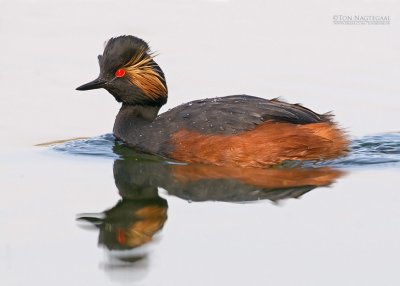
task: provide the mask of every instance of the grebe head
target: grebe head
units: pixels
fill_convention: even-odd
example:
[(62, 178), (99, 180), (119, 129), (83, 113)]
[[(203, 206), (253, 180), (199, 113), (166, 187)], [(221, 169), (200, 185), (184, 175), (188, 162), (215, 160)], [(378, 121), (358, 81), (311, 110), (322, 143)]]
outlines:
[(106, 45), (103, 54), (98, 56), (100, 68), (100, 73), (98, 78), (77, 88), (77, 90), (87, 90), (100, 88), (104, 88), (113, 95), (118, 102), (135, 105), (146, 105), (161, 106), (166, 103), (168, 92), (164, 74), (161, 69), (153, 59), (154, 55), (146, 42), (136, 37), (130, 36), (120, 36), (109, 40)]

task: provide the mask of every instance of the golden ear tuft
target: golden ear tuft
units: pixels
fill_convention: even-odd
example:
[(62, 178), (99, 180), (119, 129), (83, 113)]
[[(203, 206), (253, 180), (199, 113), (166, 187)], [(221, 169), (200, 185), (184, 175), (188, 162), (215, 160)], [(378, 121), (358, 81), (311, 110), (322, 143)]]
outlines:
[(157, 100), (158, 98), (167, 96), (167, 89), (165, 85), (164, 80), (160, 74), (154, 69), (154, 65), (156, 65), (153, 59), (156, 55), (153, 53), (148, 53), (146, 49), (142, 49), (135, 54), (132, 58), (124, 67), (127, 76), (131, 82), (144, 92), (147, 96), (153, 100)]

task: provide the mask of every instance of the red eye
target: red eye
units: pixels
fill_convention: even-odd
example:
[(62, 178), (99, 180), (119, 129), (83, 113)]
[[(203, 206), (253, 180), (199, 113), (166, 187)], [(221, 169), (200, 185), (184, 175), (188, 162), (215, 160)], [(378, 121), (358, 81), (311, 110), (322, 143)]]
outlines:
[(118, 242), (120, 245), (124, 245), (126, 242), (126, 238), (124, 230), (121, 228), (117, 228), (116, 231), (116, 238)]
[(125, 70), (123, 69), (119, 69), (115, 72), (115, 76), (119, 78), (119, 77), (123, 77), (125, 74)]

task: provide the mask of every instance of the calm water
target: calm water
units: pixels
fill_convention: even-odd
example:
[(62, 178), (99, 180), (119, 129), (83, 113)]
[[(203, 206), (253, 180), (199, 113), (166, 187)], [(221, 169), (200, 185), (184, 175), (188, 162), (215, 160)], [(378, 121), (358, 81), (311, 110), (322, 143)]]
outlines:
[(242, 284), (262, 285), (271, 281), (280, 285), (307, 285), (309, 280), (326, 285), (351, 285), (368, 284), (395, 285), (398, 263), (400, 228), (398, 221), (400, 213), (398, 206), (400, 199), (397, 188), (400, 159), (400, 133), (392, 133), (353, 139), (349, 156), (325, 163), (309, 162), (300, 168), (247, 169), (178, 164), (135, 152), (115, 141), (111, 134), (88, 139), (75, 140), (36, 150), (26, 150), (10, 155), (14, 160), (5, 171), (6, 185), (12, 186), (13, 195), (1, 209), (1, 221), (5, 228), (1, 239), (3, 243), (1, 254), (3, 276), (8, 285), (22, 285), (31, 281), (64, 285), (90, 283), (104, 285), (119, 283), (146, 285), (201, 285)]
[[(20, 0), (1, 2), (0, 21), (0, 79), (2, 86), (0, 110), (0, 285), (338, 285), (399, 285), (400, 229), (400, 140), (399, 111), (400, 103), (398, 77), (400, 37), (400, 7), (396, 1), (366, 1), (358, 0), (321, 2), (315, 1), (208, 0), (134, 1), (85, 0), (79, 1)], [(122, 34), (132, 34), (145, 38), (159, 55), (156, 59), (166, 74), (170, 97), (165, 110), (187, 101), (201, 98), (245, 93), (266, 98), (281, 96), (290, 102), (299, 102), (321, 113), (333, 110), (337, 120), (353, 138), (349, 156), (326, 162), (289, 163), (273, 169), (241, 169), (180, 164), (133, 152), (109, 135), (119, 106), (107, 92), (100, 90), (80, 94), (73, 89), (98, 75), (97, 57), (107, 38)], [(343, 26), (331, 23), (333, 15), (389, 15), (393, 22), (387, 26)], [(46, 146), (35, 146), (43, 142), (80, 137), (89, 137)]]

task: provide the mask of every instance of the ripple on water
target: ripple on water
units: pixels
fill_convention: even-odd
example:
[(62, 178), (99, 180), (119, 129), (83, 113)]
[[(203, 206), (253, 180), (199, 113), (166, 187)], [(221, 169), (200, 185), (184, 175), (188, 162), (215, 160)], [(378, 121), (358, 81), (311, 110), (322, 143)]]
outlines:
[(112, 151), (116, 143), (116, 140), (113, 134), (105, 134), (103, 135), (85, 139), (69, 140), (63, 143), (54, 146), (51, 148), (57, 151), (65, 152), (71, 154), (84, 155), (95, 156), (108, 157), (117, 159), (121, 157)]
[[(400, 133), (389, 133), (357, 138), (351, 141), (349, 155), (332, 160), (316, 162), (308, 162), (302, 165), (308, 167), (312, 167), (329, 166), (339, 168), (344, 168), (359, 167), (373, 165), (400, 165)], [(141, 158), (147, 157), (150, 155), (141, 154), (131, 150), (121, 142), (117, 141), (111, 133), (87, 139), (72, 140), (52, 147), (54, 150), (73, 154), (95, 156), (99, 156), (117, 159), (125, 156)], [(119, 149), (118, 154), (114, 152), (114, 147)]]
[(350, 146), (350, 150), (349, 155), (335, 159), (323, 162), (316, 162), (315, 165), (320, 166), (329, 166), (342, 168), (351, 167), (359, 167), (373, 165), (398, 165), (400, 162), (400, 133), (387, 133), (385, 134), (381, 134), (369, 136), (366, 136), (352, 140)]

